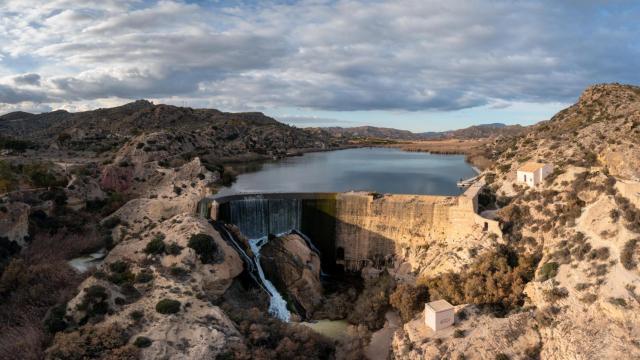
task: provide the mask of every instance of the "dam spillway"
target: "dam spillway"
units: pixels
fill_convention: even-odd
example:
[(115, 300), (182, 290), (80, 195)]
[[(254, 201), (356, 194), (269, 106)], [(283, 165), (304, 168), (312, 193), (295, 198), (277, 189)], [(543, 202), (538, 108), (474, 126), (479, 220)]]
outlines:
[(460, 196), (448, 196), (381, 194), (361, 192), (331, 193), (288, 193), (244, 194), (204, 198), (199, 205), (201, 215), (237, 226), (247, 238), (257, 238), (297, 230), (307, 235), (322, 254), (322, 267), (329, 272), (339, 268), (356, 271), (370, 264), (383, 264), (391, 259), (405, 247), (427, 245), (441, 239), (459, 239), (463, 241), (470, 236), (478, 238), (489, 232), (501, 235), (498, 222), (483, 218), (477, 214), (477, 195), (482, 185), (477, 183)]

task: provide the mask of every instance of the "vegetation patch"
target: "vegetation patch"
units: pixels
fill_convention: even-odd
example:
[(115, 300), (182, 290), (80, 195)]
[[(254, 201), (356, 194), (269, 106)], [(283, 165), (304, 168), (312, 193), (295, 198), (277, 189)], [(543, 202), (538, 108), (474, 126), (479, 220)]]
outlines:
[(213, 238), (209, 235), (203, 233), (199, 233), (191, 236), (188, 242), (188, 247), (192, 248), (200, 258), (203, 263), (210, 263), (214, 262), (218, 251), (217, 246)]
[(162, 299), (157, 303), (155, 308), (158, 313), (165, 314), (174, 314), (180, 311), (181, 304), (179, 301), (170, 299)]
[(556, 262), (546, 262), (541, 268), (539, 272), (540, 281), (545, 281), (549, 279), (553, 278), (557, 275), (559, 267), (559, 264)]
[(632, 270), (636, 268), (637, 264), (634, 258), (634, 254), (636, 250), (637, 245), (640, 239), (633, 239), (626, 242), (624, 246), (620, 256), (620, 260), (623, 266), (628, 270)]
[(427, 287), (423, 285), (413, 286), (409, 284), (399, 284), (391, 295), (390, 298), (390, 303), (398, 312), (404, 322), (409, 322), (419, 313), (424, 309), (424, 304), (429, 301), (429, 293)]
[(432, 278), (422, 278), (418, 280), (418, 284), (424, 284), (428, 289), (431, 300), (440, 299), (445, 299), (454, 304), (463, 304), (467, 303), (490, 306), (498, 310), (506, 310), (521, 306), (524, 301), (523, 291), (526, 284), (533, 279), (536, 267), (539, 261), (539, 254), (519, 255), (507, 246), (502, 245), (495, 252), (484, 254), (477, 259), (468, 270), (458, 273), (448, 273)]
[(134, 342), (134, 345), (139, 348), (146, 348), (152, 345), (152, 340), (147, 337), (141, 336), (140, 336), (136, 338)]
[(164, 241), (165, 235), (163, 234), (157, 234), (152, 240), (148, 242), (144, 250), (145, 254), (151, 254), (155, 255), (164, 253), (165, 249), (165, 245)]

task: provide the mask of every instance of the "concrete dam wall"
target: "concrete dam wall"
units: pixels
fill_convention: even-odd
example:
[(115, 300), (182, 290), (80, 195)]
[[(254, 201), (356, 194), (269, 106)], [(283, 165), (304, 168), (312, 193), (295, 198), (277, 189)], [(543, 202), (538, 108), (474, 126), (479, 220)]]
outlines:
[(470, 236), (478, 238), (489, 233), (502, 234), (496, 221), (483, 218), (477, 214), (477, 194), (480, 188), (480, 184), (470, 188), (461, 196), (449, 196), (378, 194), (359, 192), (335, 193), (279, 193), (236, 195), (203, 199), (199, 207), (202, 215), (236, 225), (248, 238), (256, 238), (283, 233), (295, 229), (307, 235), (322, 253), (323, 268), (334, 269), (338, 266), (350, 270), (358, 270), (369, 264), (380, 265), (390, 261), (405, 247), (427, 245), (437, 240), (456, 240), (463, 241)]

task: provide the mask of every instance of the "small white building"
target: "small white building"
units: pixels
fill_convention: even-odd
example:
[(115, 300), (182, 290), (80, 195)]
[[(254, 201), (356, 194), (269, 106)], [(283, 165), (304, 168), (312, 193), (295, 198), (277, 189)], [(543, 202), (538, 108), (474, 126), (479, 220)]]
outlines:
[(527, 162), (520, 167), (517, 171), (517, 182), (524, 183), (532, 187), (536, 186), (548, 175), (553, 171), (553, 166), (549, 164), (534, 162)]
[(425, 320), (425, 324), (433, 330), (436, 331), (446, 328), (454, 324), (454, 307), (449, 303), (445, 300), (438, 300), (425, 304), (424, 314)]

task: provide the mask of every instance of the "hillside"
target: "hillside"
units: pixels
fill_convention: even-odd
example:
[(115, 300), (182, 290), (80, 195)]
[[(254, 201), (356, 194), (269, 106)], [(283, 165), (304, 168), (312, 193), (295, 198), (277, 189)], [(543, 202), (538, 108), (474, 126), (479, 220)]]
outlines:
[[(145, 152), (164, 151), (166, 157), (189, 153), (193, 156), (211, 152), (219, 159), (226, 158), (233, 159), (240, 155), (246, 158), (283, 156), (291, 152), (312, 149), (323, 149), (341, 146), (343, 141), (323, 131), (307, 131), (285, 125), (261, 113), (231, 113), (210, 109), (196, 109), (166, 105), (155, 105), (143, 99), (122, 106), (75, 113), (60, 110), (42, 114), (10, 113), (0, 117), (0, 134), (9, 139), (27, 140), (37, 145), (37, 153), (45, 157), (68, 157), (72, 153), (83, 158), (104, 157), (119, 151), (135, 138), (136, 144), (146, 144), (146, 138), (153, 143), (141, 146)], [(160, 139), (166, 139), (174, 149), (167, 151), (161, 150), (169, 143), (159, 143)]]
[[(463, 280), (474, 275), (463, 271), (451, 276), (456, 278), (439, 277), (425, 280), (431, 295), (445, 298), (459, 306), (457, 311), (467, 314), (455, 328), (462, 336), (445, 337), (439, 346), (417, 332), (416, 323), (408, 323), (396, 335), (394, 346), (396, 356), (413, 359), (477, 354), (471, 358), (484, 358), (501, 354), (511, 358), (548, 358), (561, 359), (636, 358), (640, 356), (637, 341), (640, 330), (640, 292), (636, 289), (640, 284), (640, 209), (640, 174), (637, 169), (640, 158), (640, 87), (615, 84), (593, 85), (583, 92), (577, 103), (555, 115), (551, 120), (534, 126), (526, 133), (516, 137), (496, 139), (492, 144), (494, 165), (483, 172), (485, 181), (489, 184), (484, 202), (494, 209), (488, 215), (501, 220), (506, 244), (519, 256), (529, 256), (537, 260), (532, 281), (518, 285), (523, 297), (523, 305), (488, 316), (477, 308), (485, 305), (496, 289), (498, 278), (492, 279), (490, 289), (478, 291), (477, 283)], [(516, 181), (516, 170), (528, 160), (554, 164), (554, 171), (538, 188), (530, 188)]]
[(501, 136), (512, 136), (520, 134), (525, 131), (525, 127), (518, 125), (507, 125), (500, 123), (492, 123), (488, 124), (476, 125), (461, 129), (438, 132), (432, 132), (414, 133), (407, 130), (402, 130), (390, 128), (367, 126), (345, 128), (341, 127), (334, 127), (318, 128), (326, 131), (336, 137), (351, 138), (367, 138), (409, 141), (432, 140), (457, 139), (470, 139), (491, 138)]

